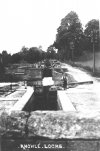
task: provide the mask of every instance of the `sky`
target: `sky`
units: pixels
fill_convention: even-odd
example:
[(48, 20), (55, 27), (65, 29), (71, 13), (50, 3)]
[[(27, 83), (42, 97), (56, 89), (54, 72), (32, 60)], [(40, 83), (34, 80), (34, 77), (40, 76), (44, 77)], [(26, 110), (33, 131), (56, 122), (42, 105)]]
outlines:
[(37, 47), (42, 46), (43, 51), (46, 51), (47, 47), (51, 45), (55, 41), (56, 37), (57, 29), (60, 25), (62, 17), (63, 19), (70, 11), (74, 11), (77, 13), (80, 20), (83, 26), (84, 27), (87, 23), (89, 21), (92, 19), (100, 19), (100, 5), (99, 0), (0, 0), (0, 53), (4, 50), (11, 54), (19, 52), (23, 46), (30, 48), (31, 47)]

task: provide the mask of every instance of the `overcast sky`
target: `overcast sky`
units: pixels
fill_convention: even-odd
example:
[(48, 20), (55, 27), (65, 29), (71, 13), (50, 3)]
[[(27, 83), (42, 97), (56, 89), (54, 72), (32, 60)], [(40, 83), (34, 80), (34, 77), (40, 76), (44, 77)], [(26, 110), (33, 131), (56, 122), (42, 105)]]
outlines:
[(92, 19), (99, 19), (100, 17), (100, 6), (99, 2), (100, 0), (0, 0), (0, 54), (3, 50), (7, 50), (7, 51), (12, 54), (20, 51), (23, 45), (29, 48), (34, 46), (38, 47), (41, 45), (43, 48), (43, 50), (46, 50), (49, 45), (53, 44), (57, 31), (57, 29), (60, 25), (62, 17), (63, 18), (71, 11), (75, 11), (78, 15), (80, 20), (83, 25), (83, 26), (89, 21)]

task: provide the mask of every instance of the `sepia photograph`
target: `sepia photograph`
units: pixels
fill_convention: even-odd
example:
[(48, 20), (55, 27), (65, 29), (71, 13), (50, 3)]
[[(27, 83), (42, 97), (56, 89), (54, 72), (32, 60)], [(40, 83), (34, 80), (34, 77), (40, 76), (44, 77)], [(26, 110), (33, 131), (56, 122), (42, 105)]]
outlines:
[(3, 151), (100, 151), (100, 20), (100, 4), (99, 0), (0, 0), (0, 150)]

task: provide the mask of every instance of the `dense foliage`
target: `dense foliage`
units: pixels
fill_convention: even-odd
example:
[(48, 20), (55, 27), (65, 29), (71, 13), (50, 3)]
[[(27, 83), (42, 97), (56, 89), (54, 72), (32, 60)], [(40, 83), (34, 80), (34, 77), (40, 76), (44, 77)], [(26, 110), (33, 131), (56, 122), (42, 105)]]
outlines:
[(86, 42), (87, 51), (90, 51), (91, 53), (92, 49), (91, 49), (94, 42), (95, 50), (98, 51), (99, 51), (99, 20), (94, 19), (92, 20), (91, 20), (87, 23), (85, 27), (86, 27), (84, 33), (86, 40), (87, 44)]
[(27, 48), (24, 46), (23, 46), (20, 52), (16, 53), (15, 53), (12, 55), (7, 53), (7, 51), (2, 51), (2, 53), (0, 55), (0, 65), (1, 63), (0, 67), (2, 64), (2, 66), (6, 66), (10, 64), (19, 63), (22, 61), (24, 61), (28, 63), (34, 63), (41, 60), (45, 58), (46, 54), (42, 49), (35, 47)]
[(58, 53), (61, 59), (73, 60), (80, 57), (84, 51), (93, 51), (92, 48), (94, 42), (96, 52), (98, 49), (99, 51), (99, 20), (94, 19), (88, 22), (85, 27), (85, 30), (83, 30), (82, 25), (79, 19), (77, 14), (74, 12), (72, 11), (66, 15), (61, 21), (61, 23), (57, 30), (56, 40), (55, 40), (54, 44), (55, 48), (59, 49), (58, 50)]
[(57, 53), (54, 46), (52, 45), (50, 45), (47, 49), (46, 58), (51, 59), (58, 59)]
[(79, 19), (77, 14), (75, 12), (71, 11), (70, 13), (61, 20), (61, 24), (57, 30), (56, 40), (55, 45), (56, 43), (56, 48), (58, 48), (58, 51), (61, 56), (62, 57), (64, 58), (62, 59), (73, 59), (73, 56), (79, 56), (81, 53), (80, 45), (82, 41), (83, 37), (83, 32), (82, 25)]

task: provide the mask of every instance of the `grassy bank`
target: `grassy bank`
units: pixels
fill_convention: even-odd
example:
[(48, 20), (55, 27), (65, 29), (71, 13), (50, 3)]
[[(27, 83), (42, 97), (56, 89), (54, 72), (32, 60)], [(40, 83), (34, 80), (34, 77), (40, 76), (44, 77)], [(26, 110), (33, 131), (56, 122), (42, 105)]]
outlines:
[(75, 67), (77, 67), (81, 69), (82, 70), (84, 70), (90, 74), (95, 77), (100, 77), (100, 52), (96, 52), (95, 55), (95, 73), (93, 73), (93, 54), (91, 53), (86, 54), (86, 53), (81, 57), (77, 60), (79, 61), (72, 62), (69, 62), (69, 64)]

